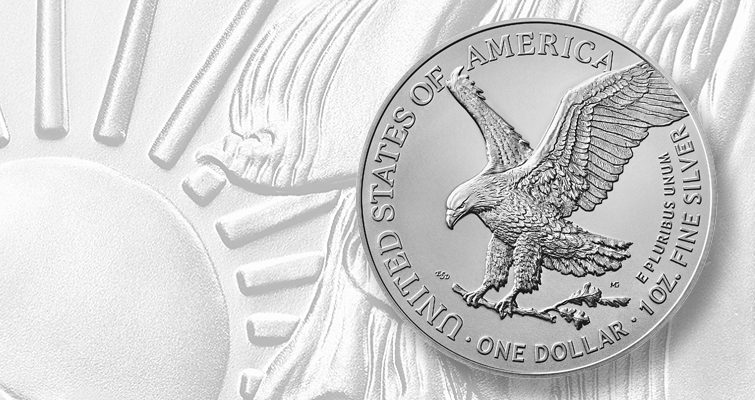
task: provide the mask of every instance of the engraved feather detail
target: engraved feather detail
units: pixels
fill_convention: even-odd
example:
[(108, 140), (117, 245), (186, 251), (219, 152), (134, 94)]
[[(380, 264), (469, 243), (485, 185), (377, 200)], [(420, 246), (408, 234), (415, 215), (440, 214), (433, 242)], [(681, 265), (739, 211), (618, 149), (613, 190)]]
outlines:
[[(345, 1), (347, 2), (306, 4), (272, 29), (270, 33), (260, 39), (248, 60), (235, 89), (229, 109), (229, 116), (232, 134), (200, 150), (197, 157), (200, 162), (211, 162), (225, 169), (233, 183), (253, 189), (265, 187), (281, 190), (304, 186), (312, 181), (310, 173), (320, 145), (331, 127), (324, 121), (328, 97), (354, 34), (373, 10), (375, 1)], [(323, 180), (339, 182), (337, 186), (343, 186), (339, 174), (333, 174)]]
[(527, 141), (486, 104), (483, 90), (476, 86), (474, 82), (467, 75), (461, 74), (462, 67), (458, 67), (452, 73), (448, 83), (448, 87), (450, 92), (472, 117), (484, 136), (488, 155), (488, 164), (486, 169), (492, 172), (501, 172), (518, 165), (529, 157), (532, 150)]
[(632, 149), (647, 137), (649, 126), (666, 126), (688, 115), (684, 106), (663, 76), (646, 63), (642, 62), (617, 71), (604, 74), (570, 91), (563, 99), (552, 124), (533, 157), (528, 160), (519, 171), (523, 176), (517, 185), (518, 189), (528, 191), (536, 200), (550, 203), (557, 207), (561, 216), (566, 217), (578, 208), (591, 211), (605, 200), (628, 162), (633, 155)]

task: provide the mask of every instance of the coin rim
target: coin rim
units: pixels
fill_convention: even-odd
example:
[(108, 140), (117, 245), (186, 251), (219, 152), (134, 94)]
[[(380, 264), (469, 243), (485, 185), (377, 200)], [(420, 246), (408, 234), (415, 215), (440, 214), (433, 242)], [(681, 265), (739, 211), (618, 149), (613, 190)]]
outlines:
[[(478, 369), (519, 377), (546, 377), (566, 374), (581, 370), (595, 368), (632, 351), (647, 341), (672, 319), (689, 296), (701, 274), (703, 267), (707, 264), (716, 220), (717, 200), (714, 160), (709, 153), (709, 144), (707, 138), (703, 133), (686, 96), (664, 70), (654, 61), (633, 45), (614, 35), (587, 25), (571, 21), (545, 18), (519, 18), (484, 25), (464, 32), (436, 47), (409, 68), (385, 99), (372, 123), (362, 151), (357, 178), (357, 189), (356, 204), (362, 245), (369, 257), (369, 261), (387, 297), (391, 299), (392, 307), (397, 310), (436, 348), (455, 359)], [(378, 268), (367, 240), (362, 200), (363, 196), (363, 184), (368, 152), (383, 117), (387, 111), (388, 107), (411, 76), (417, 72), (421, 66), (434, 57), (462, 40), (486, 31), (509, 26), (532, 24), (553, 24), (588, 31), (608, 39), (625, 48), (642, 60), (653, 66), (668, 82), (684, 105), (700, 139), (707, 166), (708, 179), (710, 183), (710, 199), (708, 223), (706, 234), (699, 261), (696, 265), (690, 279), (682, 292), (664, 315), (638, 339), (626, 347), (599, 360), (575, 367), (548, 371), (527, 372), (500, 368), (473, 360), (444, 346), (419, 326), (406, 312), (390, 292)]]

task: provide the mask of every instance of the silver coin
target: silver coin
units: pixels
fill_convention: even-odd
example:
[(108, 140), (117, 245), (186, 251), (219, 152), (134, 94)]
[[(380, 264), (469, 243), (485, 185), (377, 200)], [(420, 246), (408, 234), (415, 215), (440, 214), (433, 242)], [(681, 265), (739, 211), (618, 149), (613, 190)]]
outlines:
[(450, 354), (473, 365), (507, 373), (539, 375), (565, 372), (593, 365), (625, 352), (646, 338), (678, 308), (697, 278), (713, 228), (713, 170), (707, 149), (687, 103), (660, 69), (633, 47), (612, 36), (578, 24), (542, 20), (523, 20), (480, 28), (440, 47), (408, 72), (389, 96), (373, 125), (363, 153), (358, 197), (365, 247), (388, 296), (406, 318), (431, 341)]

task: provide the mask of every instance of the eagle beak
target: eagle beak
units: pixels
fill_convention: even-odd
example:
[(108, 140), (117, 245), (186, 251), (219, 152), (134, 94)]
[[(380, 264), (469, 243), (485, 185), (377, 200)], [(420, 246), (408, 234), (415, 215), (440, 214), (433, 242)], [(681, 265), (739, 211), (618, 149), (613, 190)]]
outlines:
[(456, 214), (453, 210), (447, 210), (446, 213), (446, 224), (449, 229), (453, 230), (453, 228), (458, 219), (459, 219), (460, 215)]

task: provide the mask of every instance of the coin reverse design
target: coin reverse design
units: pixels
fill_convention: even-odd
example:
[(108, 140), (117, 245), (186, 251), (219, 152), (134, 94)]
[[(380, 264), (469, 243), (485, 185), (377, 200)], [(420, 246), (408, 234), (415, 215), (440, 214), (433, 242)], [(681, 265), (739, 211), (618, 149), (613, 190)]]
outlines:
[(365, 147), (359, 185), (363, 242), (386, 292), (406, 318), (435, 343), (459, 359), (498, 371), (521, 374), (554, 374), (593, 365), (620, 354), (648, 336), (678, 307), (698, 276), (713, 222), (712, 170), (705, 145), (687, 106), (667, 77), (635, 49), (606, 34), (573, 23), (525, 20), (480, 28), (438, 49), (412, 69), (393, 91), (376, 120)]

